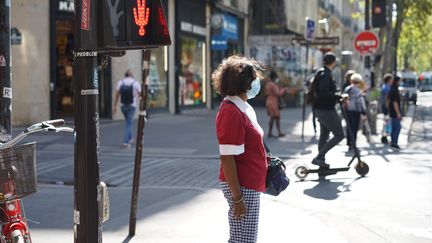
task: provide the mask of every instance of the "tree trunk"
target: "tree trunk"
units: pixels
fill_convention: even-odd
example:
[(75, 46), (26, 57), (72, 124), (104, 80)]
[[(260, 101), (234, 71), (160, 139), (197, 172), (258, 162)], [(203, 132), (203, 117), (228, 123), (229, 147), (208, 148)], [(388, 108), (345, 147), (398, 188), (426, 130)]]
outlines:
[(382, 73), (392, 72), (391, 71), (391, 59), (392, 45), (393, 27), (392, 20), (393, 8), (393, 4), (394, 4), (396, 0), (387, 0), (387, 14), (388, 18), (387, 25), (385, 29), (385, 45), (384, 49), (383, 58)]
[(405, 19), (405, 6), (401, 4), (397, 9), (397, 13), (396, 24), (392, 38), (392, 49), (391, 56), (392, 54), (391, 61), (391, 68), (392, 66), (394, 72), (398, 71), (397, 70), (397, 65), (398, 67), (397, 61), (398, 45), (401, 32), (403, 23)]

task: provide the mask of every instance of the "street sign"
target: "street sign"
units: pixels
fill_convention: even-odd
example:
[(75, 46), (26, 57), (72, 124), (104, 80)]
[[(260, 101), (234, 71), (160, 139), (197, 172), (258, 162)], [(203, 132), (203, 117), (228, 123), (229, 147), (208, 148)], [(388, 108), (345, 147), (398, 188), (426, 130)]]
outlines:
[(308, 41), (305, 39), (300, 37), (292, 38), (292, 44), (309, 45), (339, 45), (340, 41), (339, 37), (335, 36), (337, 37), (318, 37), (312, 40), (313, 41)]
[(310, 41), (314, 40), (315, 36), (315, 21), (308, 18), (306, 18), (306, 26), (305, 30), (304, 37), (306, 40)]
[(364, 32), (359, 33), (356, 37), (354, 41), (354, 46), (357, 52), (358, 52), (362, 55), (370, 54), (372, 53), (378, 48), (379, 44), (379, 40), (377, 36), (372, 32), (368, 31), (364, 31)]

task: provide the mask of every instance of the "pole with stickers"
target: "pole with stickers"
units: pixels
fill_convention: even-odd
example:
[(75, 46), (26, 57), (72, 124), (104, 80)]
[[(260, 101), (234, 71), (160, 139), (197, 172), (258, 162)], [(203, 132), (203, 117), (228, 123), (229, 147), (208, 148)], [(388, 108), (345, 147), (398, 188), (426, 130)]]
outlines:
[(0, 0), (0, 14), (2, 17), (0, 21), (0, 89), (1, 93), (0, 104), (0, 142), (3, 143), (9, 141), (11, 138), (11, 101), (12, 97), (11, 80), (11, 69), (10, 60), (11, 62), (10, 53), (11, 49), (10, 30), (10, 8), (11, 0)]

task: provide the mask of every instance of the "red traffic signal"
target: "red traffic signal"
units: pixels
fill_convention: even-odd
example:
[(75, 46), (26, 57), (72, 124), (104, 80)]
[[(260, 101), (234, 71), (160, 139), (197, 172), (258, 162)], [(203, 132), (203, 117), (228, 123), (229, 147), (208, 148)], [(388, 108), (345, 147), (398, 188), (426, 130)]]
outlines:
[(142, 49), (170, 45), (171, 41), (163, 7), (160, 0), (104, 0), (105, 6), (104, 6), (107, 11), (103, 12), (102, 17), (99, 17), (99, 28), (104, 32), (99, 35), (99, 50), (113, 50)]
[(386, 7), (387, 1), (385, 0), (372, 0), (372, 26), (375, 27), (381, 27), (386, 26), (387, 22)]

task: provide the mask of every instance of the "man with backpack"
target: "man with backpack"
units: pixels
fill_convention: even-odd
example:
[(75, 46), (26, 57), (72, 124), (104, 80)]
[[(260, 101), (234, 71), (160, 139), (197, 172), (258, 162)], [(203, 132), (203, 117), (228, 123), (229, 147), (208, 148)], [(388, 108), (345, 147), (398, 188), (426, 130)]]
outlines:
[[(320, 135), (318, 147), (319, 152), (317, 156), (313, 159), (312, 164), (322, 167), (330, 167), (325, 161), (325, 157), (326, 153), (340, 142), (344, 138), (344, 134), (340, 118), (336, 111), (335, 107), (341, 98), (342, 97), (336, 93), (338, 92), (336, 84), (332, 76), (332, 71), (336, 65), (336, 56), (331, 52), (324, 54), (323, 61), (324, 67), (318, 70), (315, 77), (308, 95), (308, 100), (312, 105), (320, 124)], [(333, 138), (329, 140), (329, 135), (331, 131), (334, 134)]]
[(121, 110), (125, 118), (125, 125), (124, 138), (122, 146), (124, 148), (129, 148), (134, 141), (132, 135), (133, 120), (134, 118), (136, 108), (139, 101), (141, 90), (141, 84), (133, 79), (133, 74), (131, 70), (127, 70), (125, 74), (125, 78), (118, 81), (115, 96), (113, 112), (116, 113), (117, 109), (117, 104), (120, 96)]

